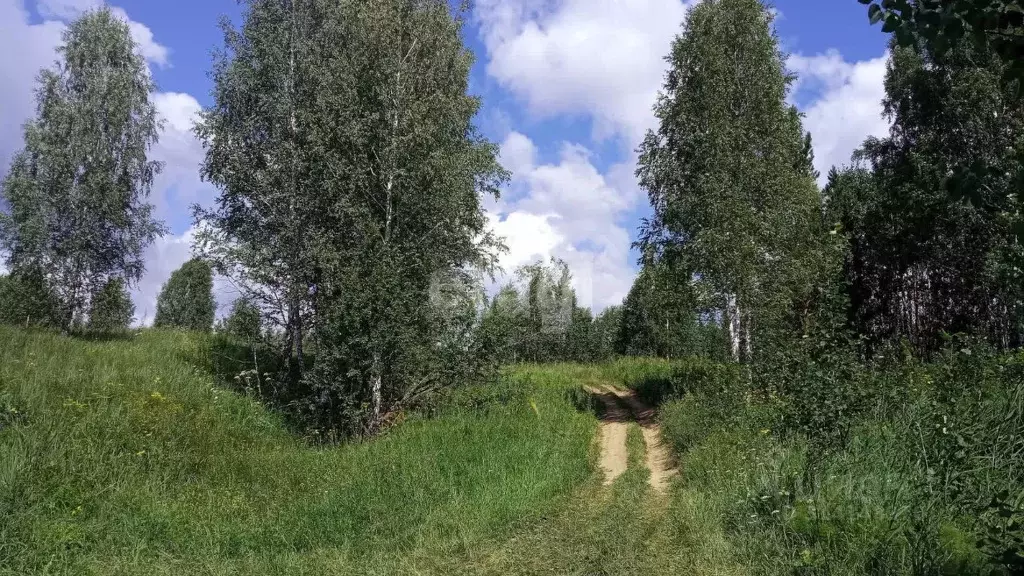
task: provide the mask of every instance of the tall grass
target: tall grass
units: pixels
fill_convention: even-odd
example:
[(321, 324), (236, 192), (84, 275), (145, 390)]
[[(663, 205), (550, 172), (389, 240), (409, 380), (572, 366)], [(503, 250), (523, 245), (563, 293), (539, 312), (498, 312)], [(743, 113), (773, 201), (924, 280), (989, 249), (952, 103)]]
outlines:
[(504, 385), (518, 392), (484, 410), (455, 403), (436, 418), (413, 417), (377, 441), (313, 449), (290, 434), (277, 416), (252, 399), (221, 388), (195, 358), (202, 357), (208, 344), (203, 336), (149, 330), (124, 340), (89, 342), (48, 334), (0, 327), (0, 574), (116, 574), (389, 573), (411, 571), (426, 558), (463, 552), (481, 541), (508, 533), (519, 523), (547, 512), (589, 476), (594, 417), (573, 409), (567, 391), (579, 384), (562, 372), (509, 374)]
[[(1021, 357), (997, 357), (964, 348), (928, 364), (912, 362), (902, 366), (882, 366), (859, 375), (859, 383), (875, 401), (872, 408), (858, 417), (842, 445), (820, 444), (799, 430), (787, 429), (781, 413), (801, 408), (772, 397), (723, 397), (718, 391), (731, 389), (730, 382), (676, 383), (673, 387), (686, 392), (661, 406), (663, 434), (678, 453), (684, 489), (699, 493), (722, 526), (749, 573), (771, 575), (796, 574), (849, 575), (888, 574), (1019, 574), (1024, 563), (1021, 546), (1024, 494), (1024, 375)], [(686, 378), (709, 372), (688, 366), (674, 372)], [(713, 372), (728, 379), (728, 371)]]

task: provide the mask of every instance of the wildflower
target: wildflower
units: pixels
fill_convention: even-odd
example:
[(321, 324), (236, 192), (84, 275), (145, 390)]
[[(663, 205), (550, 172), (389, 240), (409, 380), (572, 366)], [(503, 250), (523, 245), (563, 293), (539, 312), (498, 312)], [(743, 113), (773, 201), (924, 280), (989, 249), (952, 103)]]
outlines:
[(161, 393), (157, 391), (153, 391), (150, 396), (154, 399), (158, 401), (165, 401), (166, 397), (161, 394)]

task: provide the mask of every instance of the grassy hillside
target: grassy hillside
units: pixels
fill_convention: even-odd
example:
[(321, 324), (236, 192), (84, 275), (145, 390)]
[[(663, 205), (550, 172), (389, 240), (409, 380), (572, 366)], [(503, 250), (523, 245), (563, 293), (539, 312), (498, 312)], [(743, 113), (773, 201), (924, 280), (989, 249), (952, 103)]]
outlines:
[(573, 408), (566, 391), (577, 386), (568, 372), (527, 370), (510, 377), (508, 402), (476, 410), (452, 410), (432, 420), (412, 418), (378, 441), (320, 449), (308, 447), (285, 431), (280, 420), (253, 400), (217, 386), (205, 367), (208, 346), (201, 336), (148, 330), (128, 340), (89, 341), (0, 327), (0, 574), (70, 574), (297, 574), (410, 572), (514, 529), (519, 521), (542, 515), (589, 476), (594, 417)]

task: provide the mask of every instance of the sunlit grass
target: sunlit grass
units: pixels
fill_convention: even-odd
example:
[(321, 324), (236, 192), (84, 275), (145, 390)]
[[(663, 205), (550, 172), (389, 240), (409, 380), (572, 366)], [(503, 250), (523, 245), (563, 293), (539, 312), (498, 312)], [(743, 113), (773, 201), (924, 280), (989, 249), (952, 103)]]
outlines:
[(193, 360), (204, 353), (204, 338), (182, 333), (147, 331), (127, 340), (91, 342), (0, 327), (0, 406), (5, 411), (0, 432), (0, 573), (112, 573), (179, 574), (196, 570), (208, 574), (385, 572), (424, 557), (459, 553), (483, 540), (511, 532), (520, 521), (545, 513), (589, 477), (594, 416), (573, 409), (566, 391), (577, 384), (565, 373), (526, 371), (514, 380), (526, 389), (525, 399), (482, 412), (454, 411), (432, 420), (413, 418), (376, 441), (320, 449), (307, 446), (287, 432), (280, 419), (254, 400), (220, 388)]

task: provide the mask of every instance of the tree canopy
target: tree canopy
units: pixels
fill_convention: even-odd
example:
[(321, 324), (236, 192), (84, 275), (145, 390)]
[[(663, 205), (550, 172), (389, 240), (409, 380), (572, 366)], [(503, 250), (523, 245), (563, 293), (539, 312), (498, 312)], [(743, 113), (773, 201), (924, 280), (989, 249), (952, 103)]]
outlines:
[(211, 266), (201, 259), (191, 259), (174, 272), (163, 287), (158, 297), (154, 326), (178, 328), (205, 332), (212, 330), (216, 308), (216, 304), (213, 294), (213, 278)]

